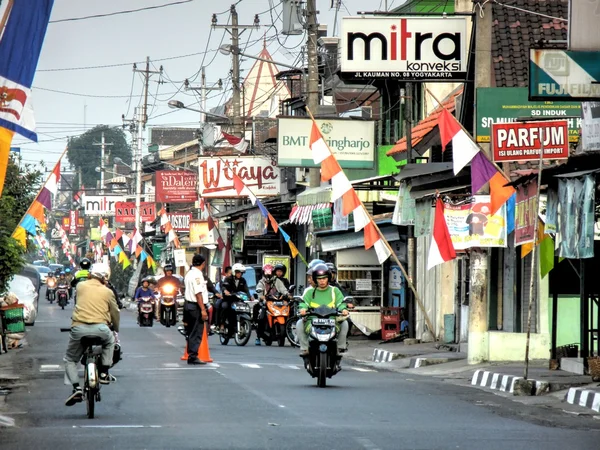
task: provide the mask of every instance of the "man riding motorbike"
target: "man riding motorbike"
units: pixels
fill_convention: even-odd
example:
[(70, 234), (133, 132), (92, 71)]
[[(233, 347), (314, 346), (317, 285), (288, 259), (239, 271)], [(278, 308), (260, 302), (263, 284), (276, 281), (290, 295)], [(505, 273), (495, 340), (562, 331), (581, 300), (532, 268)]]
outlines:
[(83, 400), (83, 393), (80, 386), (77, 366), (85, 350), (81, 344), (81, 339), (86, 336), (100, 337), (102, 343), (102, 364), (99, 368), (100, 377), (99, 382), (103, 384), (109, 384), (110, 378), (108, 370), (113, 362), (113, 355), (115, 343), (115, 335), (108, 326), (112, 324), (113, 331), (119, 332), (120, 315), (113, 292), (105, 286), (108, 276), (107, 271), (100, 266), (90, 272), (88, 281), (80, 284), (76, 288), (78, 301), (74, 309), (68, 346), (65, 356), (65, 375), (73, 387), (73, 391), (66, 401), (66, 406), (71, 406)]
[(54, 293), (57, 286), (58, 276), (55, 276), (54, 272), (49, 272), (49, 273), (46, 280), (47, 289), (46, 290), (46, 300), (50, 299), (49, 298), (49, 293), (52, 292)]
[[(160, 295), (163, 295), (165, 286), (169, 285), (173, 286), (174, 290), (167, 294), (175, 295), (179, 292), (181, 287), (181, 283), (180, 279), (173, 275), (174, 271), (172, 264), (165, 264), (163, 268), (165, 275), (157, 282), (156, 289)], [(160, 318), (160, 301), (157, 304), (157, 317)]]
[[(330, 285), (331, 277), (331, 272), (326, 264), (317, 264), (312, 269), (312, 278), (317, 287), (307, 289), (303, 297), (303, 301), (299, 306), (301, 318), (297, 323), (296, 331), (301, 350), (301, 356), (308, 356), (308, 337), (306, 333), (304, 320), (309, 308), (316, 308), (320, 306), (326, 306), (340, 310), (343, 316), (349, 315), (342, 292), (336, 287)], [(346, 351), (346, 340), (349, 326), (346, 320), (340, 323), (340, 328), (338, 336), (338, 352), (342, 353)]]
[(254, 344), (260, 347), (266, 323), (265, 325), (266, 316), (259, 320), (259, 315), (262, 305), (265, 301), (267, 296), (273, 296), (277, 298), (283, 295), (284, 296), (289, 297), (289, 292), (282, 280), (275, 276), (274, 271), (274, 266), (267, 264), (262, 267), (263, 276), (257, 284), (256, 288), (257, 292), (261, 291), (260, 302), (254, 305), (253, 310), (253, 320), (257, 327), (257, 337)]
[(232, 268), (232, 272), (233, 274), (225, 278), (222, 283), (223, 293), (223, 299), (217, 312), (217, 322), (219, 326), (219, 332), (223, 332), (227, 315), (232, 311), (231, 306), (237, 299), (233, 296), (237, 292), (244, 292), (250, 298), (250, 294), (247, 283), (243, 275), (245, 273), (246, 269), (244, 265), (240, 263), (235, 263)]
[[(87, 280), (89, 276), (89, 270), (91, 266), (91, 262), (88, 258), (83, 258), (80, 262), (80, 269), (75, 274), (70, 284), (72, 288), (76, 288), (77, 284), (81, 281)], [(70, 294), (74, 294), (72, 290)], [(76, 291), (75, 294), (76, 297)], [(76, 299), (75, 302), (76, 304)]]

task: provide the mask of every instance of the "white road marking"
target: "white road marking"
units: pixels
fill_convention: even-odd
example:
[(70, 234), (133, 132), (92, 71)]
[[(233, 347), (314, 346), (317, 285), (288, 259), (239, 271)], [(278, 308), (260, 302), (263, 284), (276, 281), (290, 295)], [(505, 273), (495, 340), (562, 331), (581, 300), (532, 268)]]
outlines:
[(162, 428), (162, 426), (160, 425), (78, 425), (74, 425), (71, 427), (76, 428)]
[(364, 449), (371, 450), (380, 450), (372, 441), (366, 438), (355, 438), (356, 441), (362, 445)]
[(61, 371), (63, 370), (60, 365), (41, 365), (40, 368), (40, 372), (50, 372)]
[(261, 367), (257, 364), (241, 364), (242, 367), (250, 368), (255, 369), (260, 369)]
[(165, 363), (162, 365), (166, 368), (178, 368), (181, 366), (177, 363)]
[(285, 369), (300, 370), (300, 367), (293, 365), (281, 365), (278, 367)]
[(6, 416), (0, 415), (0, 426), (11, 427), (15, 426), (15, 421), (13, 418)]
[(350, 367), (351, 370), (353, 370), (361, 372), (378, 372), (375, 370), (369, 369), (357, 367)]
[(190, 367), (174, 367), (152, 368), (146, 368), (138, 369), (136, 370), (151, 371), (166, 371), (187, 370), (216, 370), (216, 367), (206, 366), (194, 366)]
[(208, 363), (207, 365), (211, 367), (217, 368), (222, 367), (219, 364), (215, 363)]

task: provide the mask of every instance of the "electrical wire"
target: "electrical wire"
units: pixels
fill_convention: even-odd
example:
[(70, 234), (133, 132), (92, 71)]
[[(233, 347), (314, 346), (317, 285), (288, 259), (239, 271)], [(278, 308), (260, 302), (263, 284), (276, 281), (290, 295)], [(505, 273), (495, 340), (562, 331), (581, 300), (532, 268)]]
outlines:
[[(529, 10), (515, 6), (510, 5), (505, 3), (500, 3), (499, 1), (495, 0), (494, 1), (494, 3), (500, 6), (507, 8), (516, 10), (521, 12), (546, 18), (554, 20), (556, 20), (568, 23), (568, 19), (552, 16), (534, 11)], [(483, 13), (483, 9), (481, 12)]]

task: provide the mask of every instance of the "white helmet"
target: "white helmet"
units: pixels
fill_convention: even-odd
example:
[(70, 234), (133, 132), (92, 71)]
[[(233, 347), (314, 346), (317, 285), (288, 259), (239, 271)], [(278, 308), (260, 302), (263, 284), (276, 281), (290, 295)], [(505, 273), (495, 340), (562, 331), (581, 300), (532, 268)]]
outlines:
[(235, 263), (232, 268), (232, 271), (235, 275), (235, 272), (240, 272), (244, 273), (246, 270), (245, 266), (244, 265), (240, 263)]
[(110, 277), (111, 271), (110, 273), (110, 268), (107, 264), (103, 263), (94, 263), (90, 269), (90, 276), (98, 279), (104, 282), (108, 281)]

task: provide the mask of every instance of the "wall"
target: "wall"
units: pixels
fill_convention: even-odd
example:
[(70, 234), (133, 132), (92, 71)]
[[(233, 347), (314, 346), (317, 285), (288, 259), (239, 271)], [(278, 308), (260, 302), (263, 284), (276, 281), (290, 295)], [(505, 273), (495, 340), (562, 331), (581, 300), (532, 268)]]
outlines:
[[(557, 346), (580, 343), (580, 297), (572, 295), (559, 295), (558, 302), (557, 340)], [(548, 306), (549, 310), (548, 321), (549, 327), (551, 327), (552, 319), (552, 297), (550, 296), (548, 300)], [(596, 328), (597, 320), (596, 308), (594, 308), (593, 321), (594, 328)]]
[[(525, 355), (526, 333), (511, 333), (495, 331), (488, 332), (489, 354), (489, 361), (524, 361)], [(530, 337), (530, 359), (541, 359), (548, 360), (550, 355), (550, 335), (547, 333), (540, 333), (536, 334), (532, 333)]]

